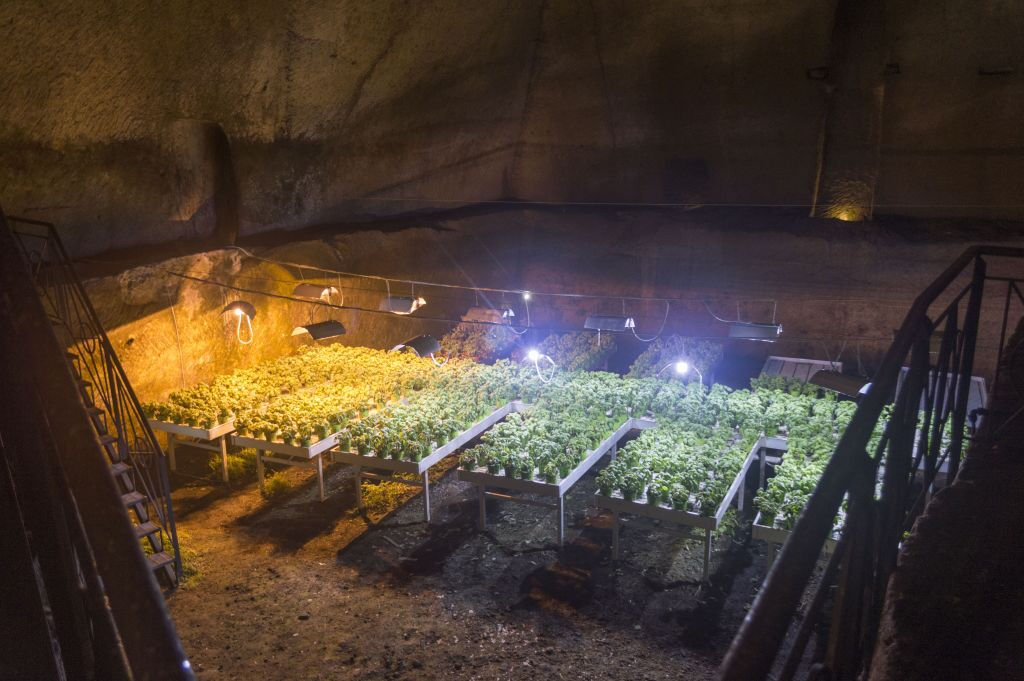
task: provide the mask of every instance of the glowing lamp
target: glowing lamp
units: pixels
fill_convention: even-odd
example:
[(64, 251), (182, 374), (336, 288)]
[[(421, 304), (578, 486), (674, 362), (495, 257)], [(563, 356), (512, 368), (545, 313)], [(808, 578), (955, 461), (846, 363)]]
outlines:
[[(231, 313), (237, 318), (236, 332), (236, 336), (240, 344), (246, 345), (252, 343), (254, 339), (252, 324), (252, 319), (256, 314), (255, 308), (251, 303), (241, 300), (237, 300), (230, 303), (223, 308), (222, 313)], [(248, 340), (243, 339), (241, 332), (242, 321), (244, 320), (248, 328)]]
[(702, 374), (698, 368), (687, 361), (680, 359), (665, 365), (658, 373), (659, 376), (671, 367), (677, 376), (683, 376), (688, 374), (691, 369), (698, 375), (700, 385), (703, 386), (703, 378)]
[(293, 336), (308, 334), (315, 340), (320, 340), (337, 337), (347, 333), (340, 321), (332, 320), (322, 322), (314, 323), (296, 327), (291, 334)]
[(333, 286), (309, 283), (300, 283), (294, 289), (292, 295), (296, 297), (312, 300), (329, 300), (330, 296), (338, 293), (338, 289)]
[(380, 302), (379, 310), (389, 312), (400, 315), (408, 315), (425, 305), (427, 301), (423, 297), (401, 296), (390, 296)]
[(731, 322), (729, 329), (729, 338), (741, 338), (769, 342), (773, 342), (782, 332), (782, 324), (764, 324), (745, 322)]
[(531, 295), (530, 291), (523, 291), (522, 296), (523, 300), (528, 301), (531, 299)]
[(391, 349), (391, 352), (395, 352), (405, 348), (409, 349), (418, 356), (423, 357), (428, 356), (433, 357), (434, 354), (440, 351), (441, 347), (439, 341), (434, 337), (430, 335), (422, 335), (410, 339), (398, 344)]
[(584, 328), (590, 330), (614, 332), (622, 332), (626, 330), (635, 328), (635, 320), (631, 317), (603, 315), (593, 315), (586, 318)]

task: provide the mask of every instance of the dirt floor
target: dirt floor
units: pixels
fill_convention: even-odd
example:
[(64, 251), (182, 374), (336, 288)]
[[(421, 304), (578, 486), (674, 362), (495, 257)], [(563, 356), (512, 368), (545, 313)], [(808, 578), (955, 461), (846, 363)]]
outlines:
[[(352, 470), (340, 465), (329, 468), (327, 501), (319, 502), (309, 472), (293, 468), (284, 473), (295, 489), (268, 501), (260, 496), (253, 476), (231, 488), (177, 474), (176, 511), (184, 549), (198, 574), (169, 599), (172, 615), (200, 679), (622, 679), (710, 679), (765, 574), (767, 547), (750, 543), (742, 526), (717, 538), (709, 585), (700, 585), (703, 543), (639, 521), (622, 531), (622, 561), (612, 563), (610, 517), (598, 514), (592, 504), (593, 474), (584, 477), (567, 499), (568, 542), (558, 550), (554, 512), (499, 500), (488, 506), (488, 530), (478, 532), (476, 491), (448, 469), (431, 492), (436, 516), (430, 528), (423, 521), (422, 497), (410, 488), (389, 483), (382, 487), (365, 483), (367, 506), (362, 514), (355, 509)], [(205, 452), (179, 456), (184, 472), (205, 473)]]

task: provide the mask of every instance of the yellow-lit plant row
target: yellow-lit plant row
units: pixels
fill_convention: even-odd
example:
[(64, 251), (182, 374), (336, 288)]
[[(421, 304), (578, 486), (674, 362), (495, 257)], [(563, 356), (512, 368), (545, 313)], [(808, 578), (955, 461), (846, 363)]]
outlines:
[(471, 405), (477, 412), (485, 395), (488, 401), (520, 391), (521, 384), (532, 381), (527, 370), (504, 362), (489, 366), (456, 359), (439, 368), (432, 361), (406, 353), (392, 353), (361, 347), (334, 345), (307, 348), (297, 354), (219, 377), (209, 384), (200, 384), (172, 393), (165, 402), (142, 405), (149, 418), (206, 429), (232, 421), (238, 434), (305, 446), (346, 429), (350, 423), (384, 408), (391, 414), (420, 409), (428, 401), (440, 408), (444, 404), (460, 413)]

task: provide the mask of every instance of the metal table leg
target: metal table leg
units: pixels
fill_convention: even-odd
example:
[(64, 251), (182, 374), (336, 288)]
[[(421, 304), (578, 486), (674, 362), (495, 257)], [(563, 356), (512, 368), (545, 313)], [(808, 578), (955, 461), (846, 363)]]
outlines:
[(481, 530), (485, 529), (486, 523), (486, 491), (484, 485), (478, 485), (479, 512), (478, 523), (479, 529)]
[(263, 454), (262, 450), (256, 449), (256, 467), (258, 484), (258, 488), (261, 494), (264, 492), (264, 464), (262, 458)]
[(708, 581), (709, 575), (712, 544), (712, 530), (708, 529), (705, 532), (705, 547), (704, 554), (703, 581)]
[(319, 491), (319, 497), (320, 501), (325, 501), (325, 486), (323, 472), (323, 457), (322, 453), (316, 456), (316, 467), (318, 479)]
[(355, 467), (354, 475), (355, 495), (357, 508), (361, 510), (363, 509), (362, 480), (362, 469), (359, 465)]
[(176, 472), (176, 454), (175, 447), (176, 441), (174, 433), (167, 433), (168, 441), (167, 453), (170, 470)]
[(736, 497), (736, 501), (737, 511), (742, 511), (744, 502), (745, 490), (745, 482), (746, 476), (745, 474), (740, 478), (740, 483), (737, 490)]
[(565, 519), (564, 496), (559, 495), (557, 506), (558, 522), (558, 543), (559, 547), (564, 546), (566, 529), (565, 531)]
[(425, 521), (428, 525), (431, 521), (431, 506), (429, 480), (429, 472), (425, 471), (423, 474), (423, 491), (424, 511)]
[(219, 438), (220, 453), (221, 457), (222, 480), (225, 484), (229, 482), (228, 461), (228, 454), (227, 439), (225, 435)]
[(619, 515), (618, 511), (612, 511), (612, 556), (613, 560), (618, 561), (620, 554), (620, 528)]

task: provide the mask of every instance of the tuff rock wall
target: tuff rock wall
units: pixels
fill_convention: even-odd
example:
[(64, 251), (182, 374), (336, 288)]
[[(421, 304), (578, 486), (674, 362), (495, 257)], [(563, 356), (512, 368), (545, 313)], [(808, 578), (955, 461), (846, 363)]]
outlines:
[[(817, 80), (829, 59), (834, 3), (811, 0), (649, 0), (623, 3), (616, 0), (389, 0), (333, 2), (230, 1), (90, 2), (9, 0), (0, 4), (0, 197), (6, 211), (58, 222), (72, 251), (80, 255), (140, 244), (247, 234), (507, 198), (542, 201), (807, 204), (811, 201), (827, 80)], [(1024, 139), (1024, 41), (1024, 5), (996, 0), (890, 0), (884, 21), (890, 65), (886, 78), (875, 214), (956, 215), (1021, 218)]]

